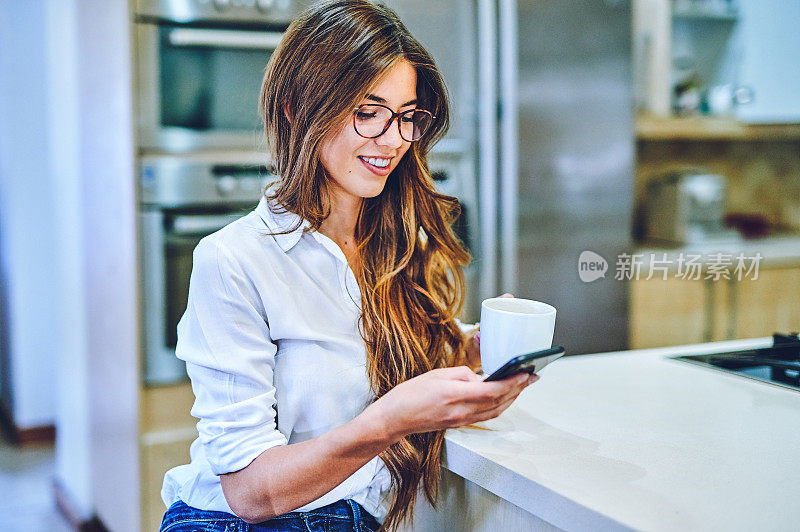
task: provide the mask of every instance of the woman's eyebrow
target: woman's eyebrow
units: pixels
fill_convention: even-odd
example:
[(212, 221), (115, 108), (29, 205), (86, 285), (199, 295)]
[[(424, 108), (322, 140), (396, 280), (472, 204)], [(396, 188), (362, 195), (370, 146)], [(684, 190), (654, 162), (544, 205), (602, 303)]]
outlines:
[[(366, 99), (374, 101), (379, 103), (384, 104), (388, 103), (386, 99), (372, 94), (367, 94)], [(405, 103), (400, 106), (401, 108), (412, 105), (418, 103), (418, 99), (414, 99), (409, 101)]]

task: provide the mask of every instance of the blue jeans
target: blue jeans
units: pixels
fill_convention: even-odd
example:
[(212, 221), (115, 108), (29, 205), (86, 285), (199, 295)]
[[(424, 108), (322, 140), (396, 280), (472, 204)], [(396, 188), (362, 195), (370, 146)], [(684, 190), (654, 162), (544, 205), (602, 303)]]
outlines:
[(206, 511), (193, 508), (180, 501), (176, 501), (167, 511), (162, 521), (160, 532), (375, 532), (379, 527), (379, 522), (352, 499), (344, 499), (316, 509), (305, 512), (290, 512), (258, 524), (249, 524), (234, 515), (224, 512)]

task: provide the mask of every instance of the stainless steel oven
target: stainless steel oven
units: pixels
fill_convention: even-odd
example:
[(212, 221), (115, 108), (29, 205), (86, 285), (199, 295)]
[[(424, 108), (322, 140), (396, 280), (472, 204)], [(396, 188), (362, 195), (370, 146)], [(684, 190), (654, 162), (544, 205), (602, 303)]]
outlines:
[(186, 379), (185, 364), (175, 356), (177, 324), (186, 309), (193, 250), (201, 238), (216, 231), (253, 209), (260, 199), (263, 189), (272, 176), (255, 153), (249, 160), (238, 156), (227, 159), (207, 156), (181, 157), (169, 155), (146, 157), (140, 161), (139, 175), (140, 209), (139, 213), (142, 317), (143, 372), (145, 385), (158, 385), (174, 383)]
[(137, 142), (142, 152), (186, 152), (214, 149), (264, 150), (264, 141), (257, 111), (258, 95), (267, 62), (280, 41), (288, 24), (308, 2), (299, 0), (137, 0), (135, 10), (137, 121)]
[[(193, 251), (200, 239), (216, 231), (255, 208), (267, 184), (278, 177), (271, 173), (264, 154), (232, 152), (186, 155), (168, 154), (145, 156), (139, 161), (139, 215), (141, 318), (144, 381), (147, 386), (172, 384), (186, 379), (185, 364), (175, 356), (178, 323), (186, 308)], [(458, 195), (460, 191), (455, 185), (461, 181), (457, 177), (462, 170), (459, 157), (438, 153), (431, 156), (430, 165), (437, 187), (444, 193)], [(465, 244), (469, 245), (466, 212), (456, 223), (456, 231)]]

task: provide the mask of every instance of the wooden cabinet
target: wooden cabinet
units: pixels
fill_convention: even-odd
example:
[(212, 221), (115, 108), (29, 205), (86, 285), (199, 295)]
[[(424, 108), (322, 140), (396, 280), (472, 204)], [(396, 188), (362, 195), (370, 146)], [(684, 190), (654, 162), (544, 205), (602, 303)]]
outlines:
[(195, 399), (189, 382), (177, 385), (148, 388), (141, 389), (140, 402), (140, 434), (150, 433), (173, 429), (180, 427), (194, 426), (197, 420), (191, 416), (190, 411)]
[(757, 279), (686, 280), (677, 278), (641, 280), (632, 281), (630, 293), (630, 345), (633, 349), (768, 336), (775, 332), (788, 332), (800, 330), (800, 266), (761, 268)]
[(629, 335), (631, 348), (639, 348), (698, 343), (704, 340), (705, 298), (704, 281), (673, 278), (665, 279), (655, 278), (648, 280), (635, 280), (631, 282), (629, 313), (630, 317)]
[(165, 473), (170, 469), (176, 466), (189, 463), (189, 449), (192, 442), (196, 437), (196, 432), (193, 427), (184, 428), (162, 433), (152, 433), (144, 435), (140, 438), (141, 462), (141, 478), (142, 482), (141, 497), (143, 530), (159, 530), (161, 521), (166, 510), (160, 496), (161, 489)]
[(139, 441), (141, 465), (141, 503), (143, 530), (158, 530), (165, 510), (160, 494), (164, 476), (169, 469), (189, 462), (189, 449), (197, 434), (195, 425), (197, 420), (189, 414), (194, 401), (194, 397), (189, 382), (181, 385), (141, 389), (140, 398), (140, 434)]
[(732, 301), (734, 311), (736, 338), (757, 337), (771, 335), (774, 331), (787, 332), (800, 330), (800, 268), (764, 269), (762, 277), (755, 281), (739, 283)]

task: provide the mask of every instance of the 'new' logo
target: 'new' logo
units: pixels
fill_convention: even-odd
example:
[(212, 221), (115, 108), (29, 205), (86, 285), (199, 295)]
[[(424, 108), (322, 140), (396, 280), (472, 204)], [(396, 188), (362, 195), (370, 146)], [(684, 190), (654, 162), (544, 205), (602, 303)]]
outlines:
[(581, 281), (587, 283), (592, 282), (600, 278), (604, 278), (605, 274), (608, 269), (608, 263), (602, 256), (592, 251), (582, 251), (579, 257), (578, 266), (578, 271)]

